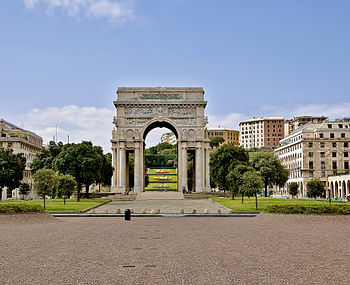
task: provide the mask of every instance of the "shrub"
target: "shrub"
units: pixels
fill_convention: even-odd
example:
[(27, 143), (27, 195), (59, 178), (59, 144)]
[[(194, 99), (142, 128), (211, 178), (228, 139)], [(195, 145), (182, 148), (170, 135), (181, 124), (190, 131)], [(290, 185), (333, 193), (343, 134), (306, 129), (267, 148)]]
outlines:
[(16, 204), (12, 204), (12, 203), (7, 204), (3, 203), (5, 204), (0, 204), (0, 213), (17, 213), (36, 212), (42, 212), (43, 210), (42, 206), (38, 205)]
[(348, 205), (315, 205), (311, 206), (293, 205), (271, 205), (266, 207), (266, 211), (270, 213), (287, 214), (314, 214), (318, 215), (322, 214), (335, 215), (350, 215), (350, 206)]

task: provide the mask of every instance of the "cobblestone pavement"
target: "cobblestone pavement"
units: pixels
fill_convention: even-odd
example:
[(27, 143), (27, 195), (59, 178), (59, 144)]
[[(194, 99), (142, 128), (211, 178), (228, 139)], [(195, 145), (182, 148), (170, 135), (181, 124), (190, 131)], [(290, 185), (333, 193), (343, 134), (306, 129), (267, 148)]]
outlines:
[(350, 216), (308, 216), (260, 215), (255, 218), (134, 218), (128, 222), (120, 218), (72, 218), (56, 219), (45, 214), (27, 215), (0, 215), (0, 284), (238, 284), (349, 284), (350, 249), (349, 245), (350, 229)]
[(141, 213), (143, 209), (149, 213), (153, 210), (160, 209), (160, 213), (167, 214), (180, 213), (180, 209), (184, 209), (185, 213), (191, 213), (193, 209), (196, 209), (197, 213), (203, 213), (205, 209), (208, 209), (209, 213), (216, 213), (219, 208), (224, 211), (226, 209), (219, 205), (208, 199), (198, 200), (167, 200), (164, 199), (160, 200), (142, 200), (130, 201), (113, 201), (109, 203), (95, 209), (96, 213), (103, 213), (107, 209), (111, 213), (115, 213), (116, 210), (119, 209), (123, 212), (127, 209), (133, 209), (134, 213)]

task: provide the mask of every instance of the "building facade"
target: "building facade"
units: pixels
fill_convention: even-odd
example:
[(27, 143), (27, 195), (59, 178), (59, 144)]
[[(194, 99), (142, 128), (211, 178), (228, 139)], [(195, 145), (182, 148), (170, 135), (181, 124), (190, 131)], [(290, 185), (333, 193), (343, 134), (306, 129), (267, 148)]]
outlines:
[(208, 128), (208, 136), (209, 138), (216, 137), (223, 137), (225, 141), (224, 142), (223, 144), (227, 144), (232, 143), (236, 146), (239, 146), (239, 131), (233, 129), (227, 128)]
[[(32, 132), (23, 129), (3, 119), (0, 119), (0, 147), (11, 148), (15, 154), (19, 153), (23, 153), (26, 159), (26, 167), (23, 174), (23, 181), (29, 183), (31, 187), (32, 179), (29, 166), (32, 161), (37, 153), (42, 149), (43, 139), (39, 136)], [(11, 194), (3, 190), (1, 199), (12, 198), (19, 198), (18, 190), (13, 190)]]
[(289, 135), (293, 132), (298, 128), (308, 123), (317, 123), (325, 121), (327, 118), (328, 117), (320, 116), (300, 116), (296, 117), (292, 118), (294, 119), (286, 120), (285, 123), (285, 127), (284, 134), (285, 132), (285, 137)]
[(239, 145), (246, 149), (261, 148), (272, 149), (272, 150), (278, 147), (280, 140), (284, 138), (284, 117), (265, 117), (263, 118), (255, 118), (241, 122), (239, 125), (240, 129), (239, 134)]
[[(280, 145), (274, 152), (281, 162), (291, 172), (287, 183), (296, 182), (299, 184), (299, 197), (307, 197), (307, 191), (306, 184), (313, 178), (318, 178), (326, 184), (329, 176), (338, 174), (349, 173), (349, 164), (350, 124), (348, 118), (336, 121), (326, 121), (318, 123), (310, 123), (296, 129), (292, 134), (281, 140)], [(287, 193), (287, 186), (280, 190), (283, 193)]]
[(161, 143), (167, 143), (173, 145), (175, 145), (177, 142), (176, 137), (174, 133), (170, 132), (171, 133), (166, 133), (162, 134), (161, 139)]

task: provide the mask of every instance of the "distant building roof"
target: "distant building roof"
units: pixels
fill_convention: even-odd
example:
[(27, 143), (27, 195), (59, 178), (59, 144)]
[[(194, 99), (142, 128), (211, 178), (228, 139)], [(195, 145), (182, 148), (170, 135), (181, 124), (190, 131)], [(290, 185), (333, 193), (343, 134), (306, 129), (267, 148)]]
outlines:
[(272, 120), (284, 120), (284, 117), (257, 117), (259, 118), (254, 118), (250, 119), (240, 122), (240, 124), (251, 122), (259, 121)]

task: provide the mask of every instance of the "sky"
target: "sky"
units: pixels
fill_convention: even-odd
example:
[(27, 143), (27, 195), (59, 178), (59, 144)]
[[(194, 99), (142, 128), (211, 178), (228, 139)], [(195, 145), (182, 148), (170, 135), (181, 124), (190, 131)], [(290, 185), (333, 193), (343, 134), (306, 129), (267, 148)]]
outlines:
[[(203, 87), (208, 104), (206, 110), (211, 128), (219, 126), (237, 128), (240, 121), (256, 116), (282, 116), (289, 118), (299, 115), (323, 115), (335, 118), (350, 115), (350, 1), (342, 0), (135, 0), (2, 0), (0, 5), (0, 117), (43, 136), (45, 144), (52, 138), (58, 128), (58, 139), (66, 142), (69, 133), (71, 141), (91, 140), (109, 152), (113, 117), (115, 113), (114, 103), (117, 87), (127, 86), (134, 87), (140, 86)], [(155, 130), (156, 136), (148, 135), (148, 145), (159, 142), (159, 131)]]

